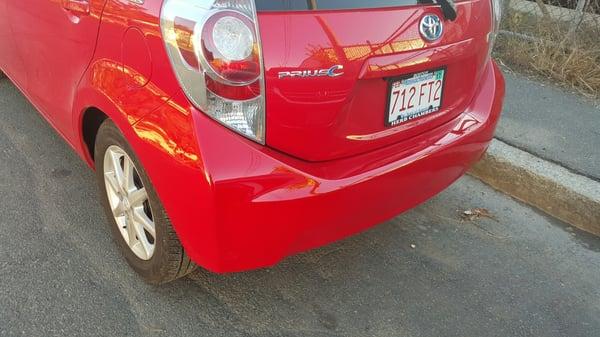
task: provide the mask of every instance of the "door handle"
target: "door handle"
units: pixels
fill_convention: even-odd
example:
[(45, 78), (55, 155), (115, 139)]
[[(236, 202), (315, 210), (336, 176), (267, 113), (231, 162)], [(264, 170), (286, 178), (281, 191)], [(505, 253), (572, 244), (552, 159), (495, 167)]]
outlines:
[(62, 0), (62, 5), (64, 9), (76, 15), (89, 15), (90, 13), (90, 4), (89, 0)]

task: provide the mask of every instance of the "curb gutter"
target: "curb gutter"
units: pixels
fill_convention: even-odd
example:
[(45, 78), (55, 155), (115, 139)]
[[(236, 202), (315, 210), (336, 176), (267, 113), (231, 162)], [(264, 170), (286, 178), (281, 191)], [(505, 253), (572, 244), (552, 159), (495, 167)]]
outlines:
[(575, 174), (565, 168), (542, 159), (498, 140), (494, 138), (487, 152), (480, 161), (473, 166), (469, 173), (492, 187), (541, 210), (550, 215), (566, 222), (578, 228), (596, 235), (600, 235), (600, 183), (587, 177)]

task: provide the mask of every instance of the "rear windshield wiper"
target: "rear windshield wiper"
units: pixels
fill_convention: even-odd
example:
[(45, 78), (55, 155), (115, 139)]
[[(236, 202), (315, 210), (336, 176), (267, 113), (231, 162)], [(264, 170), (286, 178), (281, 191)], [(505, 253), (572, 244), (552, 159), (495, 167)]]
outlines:
[(440, 5), (443, 15), (446, 20), (454, 21), (457, 17), (457, 12), (456, 5), (454, 1), (455, 0), (421, 0), (418, 2), (423, 3), (435, 3), (439, 5)]

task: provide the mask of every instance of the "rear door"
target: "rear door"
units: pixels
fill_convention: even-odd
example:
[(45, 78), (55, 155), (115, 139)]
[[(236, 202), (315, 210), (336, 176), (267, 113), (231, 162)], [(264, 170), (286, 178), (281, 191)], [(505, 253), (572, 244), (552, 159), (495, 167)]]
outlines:
[(13, 35), (20, 55), (26, 69), (27, 85), (23, 88), (36, 106), (50, 119), (54, 126), (66, 136), (72, 136), (72, 106), (77, 85), (93, 56), (102, 9), (106, 0), (20, 0), (6, 2), (7, 10)]
[[(308, 161), (321, 161), (350, 156), (387, 146), (407, 139), (448, 122), (465, 110), (473, 95), (488, 56), (487, 36), (491, 27), (490, 0), (461, 1), (457, 3), (458, 17), (455, 21), (444, 20), (439, 5), (419, 3), (415, 0), (296, 0), (257, 0), (266, 77), (267, 126), (267, 145)], [(440, 38), (432, 41), (425, 39), (419, 29), (424, 16), (433, 14), (442, 20), (443, 30)], [(420, 99), (422, 106), (430, 107), (430, 111), (418, 112), (415, 107)]]

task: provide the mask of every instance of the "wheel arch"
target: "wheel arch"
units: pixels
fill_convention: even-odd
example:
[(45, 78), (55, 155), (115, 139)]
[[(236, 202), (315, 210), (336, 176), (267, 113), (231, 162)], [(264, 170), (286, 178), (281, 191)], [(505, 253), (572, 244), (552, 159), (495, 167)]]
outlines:
[(76, 136), (75, 142), (79, 148), (79, 154), (86, 163), (93, 169), (95, 169), (94, 152), (95, 142), (99, 127), (105, 120), (109, 119), (116, 124), (123, 134), (130, 136), (133, 132), (130, 125), (127, 121), (127, 117), (120, 113), (118, 107), (114, 106), (109, 99), (91, 88), (86, 88), (80, 91), (76, 98), (73, 116), (73, 123)]
[(83, 148), (86, 152), (85, 154), (86, 160), (90, 161), (91, 163), (95, 163), (94, 153), (94, 149), (99, 128), (105, 120), (110, 119), (108, 115), (101, 110), (95, 107), (90, 107), (84, 110), (83, 115), (81, 119), (81, 137), (83, 144)]

